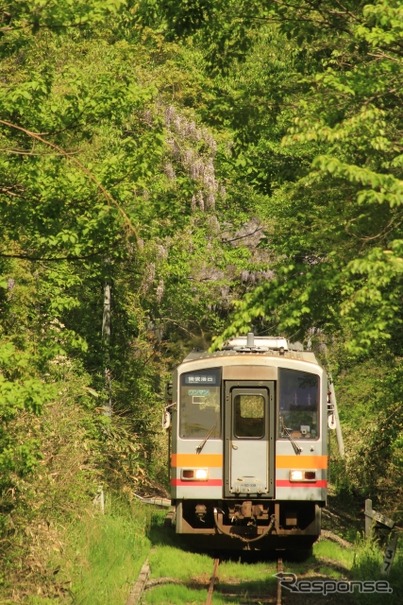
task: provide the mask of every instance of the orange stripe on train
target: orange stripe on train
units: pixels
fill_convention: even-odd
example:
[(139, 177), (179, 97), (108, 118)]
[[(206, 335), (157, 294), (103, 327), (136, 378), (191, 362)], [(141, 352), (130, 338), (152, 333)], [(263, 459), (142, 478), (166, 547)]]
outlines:
[(212, 467), (221, 468), (223, 465), (223, 456), (220, 454), (171, 454), (171, 467), (184, 467), (199, 468)]
[[(276, 458), (276, 467), (284, 469), (326, 469), (328, 465), (328, 456), (305, 455), (301, 456), (291, 455), (278, 455)], [(171, 467), (188, 467), (195, 468), (212, 467), (219, 468), (223, 466), (223, 456), (220, 454), (171, 454)]]
[(319, 456), (313, 455), (276, 455), (276, 467), (283, 469), (326, 469), (328, 465), (328, 456), (324, 455)]

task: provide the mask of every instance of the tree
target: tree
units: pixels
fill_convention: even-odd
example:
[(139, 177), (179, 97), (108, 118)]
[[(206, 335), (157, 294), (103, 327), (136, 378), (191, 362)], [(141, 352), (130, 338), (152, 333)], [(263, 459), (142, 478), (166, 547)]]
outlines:
[[(230, 332), (246, 328), (259, 316), (267, 317), (278, 330), (300, 337), (313, 327), (343, 335), (351, 352), (362, 353), (388, 341), (393, 348), (392, 336), (401, 331), (401, 310), (398, 302), (401, 298), (402, 249), (399, 231), (402, 204), (400, 129), (401, 62), (398, 41), (401, 31), (401, 9), (395, 2), (374, 2), (363, 7), (333, 6), (323, 3), (317, 8), (307, 2), (293, 5), (276, 3), (276, 11), (280, 18), (280, 26), (290, 37), (299, 39), (300, 55), (293, 63), (304, 83), (305, 91), (303, 95), (296, 89), (289, 92), (287, 103), (294, 103), (294, 111), (280, 109), (277, 120), (287, 118), (288, 132), (281, 142), (285, 153), (293, 158), (297, 170), (287, 179), (277, 171), (272, 180), (273, 195), (267, 206), (270, 219), (269, 245), (276, 252), (275, 279), (262, 286), (240, 303)], [(311, 27), (319, 21), (326, 27), (326, 35)], [(257, 186), (267, 188), (267, 184), (257, 182)]]

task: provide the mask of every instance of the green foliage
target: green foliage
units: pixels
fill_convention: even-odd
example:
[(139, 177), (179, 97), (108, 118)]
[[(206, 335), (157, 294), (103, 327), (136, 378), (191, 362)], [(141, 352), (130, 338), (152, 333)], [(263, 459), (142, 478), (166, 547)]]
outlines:
[(346, 369), (341, 370), (337, 386), (338, 398), (341, 408), (341, 418), (347, 455), (344, 464), (334, 468), (333, 480), (340, 491), (347, 490), (363, 499), (369, 496), (379, 503), (380, 507), (399, 523), (401, 516), (398, 503), (401, 499), (401, 484), (395, 479), (401, 476), (403, 463), (400, 449), (401, 443), (403, 422), (400, 387), (402, 371), (402, 365), (398, 358), (394, 363), (389, 354), (379, 355), (375, 360), (355, 365), (353, 374), (348, 373)]
[(57, 31), (69, 27), (89, 23), (93, 26), (99, 22), (104, 24), (105, 20), (127, 4), (126, 0), (80, 0), (74, 3), (70, 0), (52, 0), (48, 2), (41, 0), (33, 0), (29, 2), (22, 0), (9, 1), (3, 0), (2, 5), (2, 14), (4, 25), (2, 35), (10, 35), (20, 28), (30, 28), (34, 34), (41, 28), (49, 28)]
[[(35, 539), (25, 545), (21, 528), (26, 524), (39, 541), (46, 542), (39, 518), (69, 518), (83, 509), (101, 480), (122, 489), (162, 479), (164, 462), (154, 456), (163, 447), (158, 434), (165, 376), (191, 346), (208, 346), (214, 333), (220, 338), (250, 329), (333, 343), (332, 360), (342, 374), (349, 362), (389, 351), (391, 364), (371, 400), (371, 413), (352, 457), (362, 463), (372, 447), (381, 453), (373, 459), (387, 466), (383, 483), (374, 466), (360, 477), (367, 488), (399, 494), (392, 476), (401, 469), (397, 382), (402, 331), (401, 166), (401, 6), (394, 0), (334, 3), (242, 2), (127, 0), (3, 1), (0, 11), (2, 83), (0, 87), (0, 390), (2, 427), (0, 437), (2, 540), (6, 564), (21, 558), (21, 576), (43, 576), (48, 594), (57, 595), (56, 582), (44, 571), (30, 569)], [(353, 466), (346, 465), (349, 486), (354, 490)], [(111, 292), (110, 308), (104, 301), (106, 284)], [(352, 426), (358, 418), (350, 409)], [(111, 417), (103, 413), (111, 405)]]
[(190, 34), (202, 27), (211, 16), (212, 10), (212, 4), (210, 0), (197, 0), (194, 2), (187, 0), (162, 0), (161, 5), (161, 9), (167, 20), (168, 31), (178, 35)]
[(354, 336), (348, 344), (349, 350), (354, 353), (362, 353), (370, 349), (374, 343), (378, 344), (387, 343), (391, 349), (399, 353), (399, 339), (402, 324), (401, 313), (401, 291), (403, 264), (401, 240), (395, 240), (387, 250), (372, 248), (365, 258), (353, 260), (347, 265), (347, 271), (350, 275), (350, 279), (343, 288), (344, 301), (340, 308), (341, 315), (346, 317), (346, 326)]
[(0, 437), (0, 489), (4, 490), (12, 488), (14, 484), (14, 476), (23, 477), (30, 473), (38, 463), (41, 457), (38, 448), (38, 440), (29, 435), (15, 435), (12, 431), (13, 424), (20, 415), (37, 415), (41, 412), (44, 405), (54, 397), (55, 393), (54, 385), (46, 384), (45, 380), (38, 374), (32, 374), (32, 348), (21, 351), (10, 341), (3, 339), (0, 348), (0, 416), (1, 420)]
[[(399, 302), (402, 292), (400, 234), (402, 195), (399, 136), (400, 58), (395, 42), (399, 34), (398, 18), (400, 9), (392, 2), (375, 3), (364, 8), (343, 6), (336, 12), (329, 3), (322, 3), (320, 10), (308, 3), (291, 6), (278, 2), (273, 6), (280, 19), (280, 28), (287, 32), (293, 50), (286, 64), (290, 67), (282, 107), (272, 102), (285, 87), (273, 77), (264, 81), (257, 66), (248, 72), (249, 88), (258, 88), (269, 100), (271, 108), (270, 120), (249, 108), (238, 129), (241, 134), (252, 125), (261, 138), (257, 143), (242, 139), (240, 162), (254, 178), (254, 185), (264, 192), (271, 193), (266, 212), (270, 227), (267, 244), (275, 258), (272, 266), (275, 277), (235, 305), (234, 319), (225, 336), (257, 325), (262, 317), (268, 328), (300, 338), (312, 327), (334, 333), (342, 332), (349, 352), (358, 355), (370, 352), (400, 333), (402, 322)], [(279, 67), (281, 61), (278, 50), (268, 65)], [(270, 162), (270, 167), (261, 170), (259, 156)], [(283, 166), (291, 161), (294, 169), (291, 175)], [(299, 52), (291, 40), (298, 36)], [(363, 36), (371, 42), (371, 47), (362, 44)]]

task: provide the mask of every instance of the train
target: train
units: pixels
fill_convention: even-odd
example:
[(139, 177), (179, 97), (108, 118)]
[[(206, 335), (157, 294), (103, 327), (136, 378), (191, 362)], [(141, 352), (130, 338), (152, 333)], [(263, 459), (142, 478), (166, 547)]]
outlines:
[(313, 352), (304, 350), (300, 343), (292, 344), (284, 337), (257, 336), (250, 334), (229, 339), (217, 352), (193, 350), (174, 371), (168, 391), (163, 423), (169, 434), (169, 478), (172, 509), (172, 525), (177, 533), (198, 548), (215, 550), (253, 550), (310, 549), (319, 536), (321, 529), (321, 512), (327, 501), (328, 473), (328, 426), (334, 427), (334, 408), (330, 398), (329, 377)]

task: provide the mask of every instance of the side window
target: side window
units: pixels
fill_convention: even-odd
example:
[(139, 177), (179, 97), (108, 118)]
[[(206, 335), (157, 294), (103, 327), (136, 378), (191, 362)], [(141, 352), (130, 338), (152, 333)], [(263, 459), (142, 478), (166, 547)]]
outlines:
[(265, 431), (265, 401), (262, 395), (248, 394), (237, 394), (234, 399), (234, 435), (240, 438), (244, 437), (251, 438), (260, 438), (264, 437)]
[(179, 436), (182, 438), (205, 438), (209, 433), (209, 438), (219, 438), (221, 434), (221, 370), (216, 368), (212, 369), (185, 373), (181, 375), (180, 380)]
[(310, 373), (286, 369), (279, 369), (279, 404), (278, 433), (279, 437), (286, 437), (287, 433), (295, 438), (302, 439), (306, 438), (315, 439), (319, 437), (319, 426), (318, 422), (319, 416), (319, 376)]

